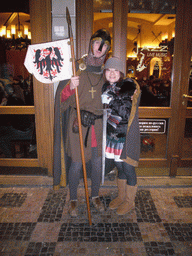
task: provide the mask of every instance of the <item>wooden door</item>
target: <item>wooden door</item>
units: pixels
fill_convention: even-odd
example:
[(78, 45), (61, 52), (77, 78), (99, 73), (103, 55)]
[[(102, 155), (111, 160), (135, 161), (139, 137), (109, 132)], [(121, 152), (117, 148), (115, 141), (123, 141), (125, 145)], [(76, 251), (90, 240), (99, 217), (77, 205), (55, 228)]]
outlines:
[[(191, 32), (190, 28), (191, 20), (191, 0), (176, 0), (176, 11), (175, 34), (174, 43), (171, 50), (173, 55), (171, 66), (170, 97), (169, 104), (153, 106), (140, 106), (139, 111), (139, 117), (142, 123), (146, 122), (148, 126), (152, 123), (156, 124), (164, 131), (157, 134), (153, 133), (147, 134), (150, 136), (141, 136), (144, 144), (142, 145), (144, 149), (141, 154), (141, 157), (139, 163), (139, 175), (168, 175), (173, 176), (177, 175), (177, 171), (178, 167), (183, 166), (191, 167), (191, 158), (186, 159), (186, 154), (183, 154), (187, 141), (189, 142), (187, 146), (189, 148), (191, 142), (189, 139), (185, 140), (185, 132), (190, 122), (187, 120), (191, 120), (191, 108), (184, 103), (183, 94), (188, 94), (189, 82), (189, 75), (191, 52)], [(103, 13), (104, 18), (100, 19), (97, 25), (113, 29), (111, 34), (113, 39), (112, 41), (113, 45), (111, 55), (117, 56), (124, 60), (125, 60), (130, 42), (125, 40), (125, 34), (129, 35), (130, 32), (129, 27), (125, 27), (128, 22), (127, 8), (129, 1), (122, 1), (114, 0), (112, 7), (108, 6), (110, 10), (106, 13), (107, 10), (103, 10), (104, 14)], [(160, 32), (151, 31), (154, 37), (153, 40), (160, 40)], [(170, 19), (174, 18), (172, 14), (166, 16), (163, 14), (158, 18), (160, 19), (165, 18)], [(77, 32), (83, 25), (80, 21), (77, 25)], [(89, 36), (85, 31), (86, 38), (90, 38), (91, 34), (89, 30)], [(147, 153), (145, 150), (145, 144), (149, 144)], [(142, 28), (138, 27), (138, 38)], [(95, 24), (93, 19), (93, 28), (98, 28)], [(81, 39), (77, 38), (78, 43), (81, 44)], [(158, 19), (155, 20), (157, 27), (158, 25)], [(163, 55), (157, 60), (161, 61)], [(97, 13), (97, 19), (99, 19), (99, 13)], [(131, 22), (136, 22), (133, 18)], [(146, 40), (148, 35), (144, 36)], [(105, 22), (109, 22), (106, 26)], [(81, 30), (81, 38), (83, 36)], [(171, 43), (171, 38), (168, 39)]]
[[(53, 144), (53, 124), (54, 102), (54, 90), (52, 85), (39, 83), (34, 77), (33, 81), (34, 91), (34, 106), (0, 106), (0, 115), (8, 114), (12, 114), (16, 115), (20, 114), (25, 115), (35, 115), (36, 140), (37, 144), (37, 158), (32, 159), (26, 158), (0, 158), (0, 166), (8, 166), (35, 167), (40, 167), (48, 169), (48, 174), (52, 175)], [(30, 17), (32, 37), (32, 44), (37, 43), (41, 43), (51, 41), (51, 0), (42, 1), (40, 0), (30, 0)]]

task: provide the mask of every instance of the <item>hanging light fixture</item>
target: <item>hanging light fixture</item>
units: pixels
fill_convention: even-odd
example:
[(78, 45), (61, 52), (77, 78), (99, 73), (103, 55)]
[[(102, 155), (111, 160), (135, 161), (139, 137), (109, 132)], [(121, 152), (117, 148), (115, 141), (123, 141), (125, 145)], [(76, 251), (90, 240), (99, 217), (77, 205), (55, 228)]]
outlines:
[[(28, 25), (23, 25), (20, 20), (20, 14), (19, 12), (17, 13), (12, 13), (9, 17), (7, 21), (5, 23), (0, 29), (0, 43), (4, 45), (5, 49), (9, 50), (12, 49), (20, 49), (18, 50), (26, 49), (29, 44), (30, 46), (31, 42), (31, 32), (29, 32), (29, 30)], [(13, 22), (17, 17), (17, 24), (12, 24)]]

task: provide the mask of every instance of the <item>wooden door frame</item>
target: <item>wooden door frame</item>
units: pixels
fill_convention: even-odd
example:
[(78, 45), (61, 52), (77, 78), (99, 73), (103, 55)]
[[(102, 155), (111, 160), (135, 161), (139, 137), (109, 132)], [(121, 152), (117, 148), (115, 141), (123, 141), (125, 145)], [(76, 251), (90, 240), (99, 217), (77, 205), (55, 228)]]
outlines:
[[(174, 48), (174, 59), (172, 73), (172, 88), (171, 107), (139, 107), (139, 118), (165, 118), (169, 119), (167, 158), (161, 158), (155, 159), (151, 158), (145, 159), (140, 159), (139, 163), (139, 167), (170, 167), (170, 176), (175, 176), (179, 161), (179, 155), (181, 135), (184, 131), (184, 128), (180, 129), (174, 125), (178, 119), (178, 114), (182, 117), (182, 101), (181, 97), (182, 91), (186, 86), (188, 75), (187, 77), (188, 68), (186, 68), (186, 63), (189, 63), (189, 58), (185, 56), (184, 48), (189, 51), (189, 39), (190, 34), (189, 29), (190, 24), (189, 19), (191, 9), (190, 0), (177, 0), (176, 27), (176, 34)], [(119, 56), (121, 59), (126, 60), (126, 44), (127, 26), (128, 0), (118, 1), (119, 0), (114, 0), (114, 5), (113, 9), (114, 11), (113, 54)], [(86, 43), (81, 39), (84, 38), (89, 39), (92, 33), (92, 29), (87, 31), (83, 29), (84, 27), (85, 20), (89, 20), (89, 26), (92, 28), (93, 20), (93, 11), (86, 12), (86, 4), (82, 5), (82, 0), (76, 0), (78, 9), (77, 14), (77, 50), (82, 43)], [(85, 13), (84, 17), (79, 15)]]
[(169, 140), (168, 155), (168, 159), (170, 162), (170, 176), (176, 176), (178, 167), (181, 159), (181, 152), (183, 143), (185, 124), (186, 110), (187, 106), (182, 104), (183, 102), (183, 93), (188, 93), (189, 77), (190, 60), (191, 46), (191, 32), (190, 34), (192, 3), (191, 5), (191, 0), (177, 0), (176, 26), (175, 33), (174, 51), (174, 55), (172, 73), (172, 86), (174, 90), (172, 88), (171, 99), (172, 114), (171, 116), (168, 136)]
[[(53, 137), (54, 103), (54, 90), (53, 85), (39, 83), (35, 78), (33, 78), (34, 100), (34, 106), (17, 106), (13, 107), (7, 106), (0, 107), (1, 114), (35, 114), (36, 138), (38, 159), (20, 159), (10, 158), (12, 159), (4, 158), (0, 159), (0, 166), (31, 167), (40, 167), (48, 169), (48, 175), (52, 176), (53, 149)], [(51, 14), (52, 0), (46, 0), (42, 1), (40, 0), (29, 0), (30, 10), (30, 17), (32, 37), (32, 44), (46, 42), (51, 40)]]
[[(37, 151), (38, 156), (39, 166), (48, 169), (48, 175), (52, 177), (53, 157), (53, 149), (54, 111), (54, 89), (53, 84), (44, 84), (38, 81), (33, 77), (34, 95), (35, 114), (36, 128)], [(30, 0), (30, 12), (31, 24), (32, 40), (32, 44), (42, 43), (50, 41), (52, 40), (51, 20), (52, 0), (46, 0), (42, 1), (40, 0)]]
[(88, 53), (88, 50), (90, 38), (92, 34), (93, 28), (93, 1), (76, 0), (76, 58), (78, 59), (82, 57), (83, 55)]

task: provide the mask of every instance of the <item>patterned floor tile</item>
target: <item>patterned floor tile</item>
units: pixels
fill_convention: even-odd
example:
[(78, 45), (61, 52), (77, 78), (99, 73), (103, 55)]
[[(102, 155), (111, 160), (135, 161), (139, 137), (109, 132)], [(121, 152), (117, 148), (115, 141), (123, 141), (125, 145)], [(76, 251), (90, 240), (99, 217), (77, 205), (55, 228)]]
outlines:
[(92, 225), (89, 227), (87, 209), (85, 198), (85, 192), (83, 186), (79, 191), (78, 196), (78, 204), (79, 214), (77, 218), (69, 217), (68, 210), (69, 194), (67, 189), (62, 189), (55, 191), (49, 188), (43, 188), (14, 187), (0, 189), (0, 255), (5, 256), (36, 256), (34, 255), (46, 256), (50, 255), (57, 256), (63, 256), (67, 255), (112, 256), (122, 255), (131, 256), (158, 256), (163, 255), (192, 256), (192, 209), (191, 204), (192, 192), (191, 188), (156, 188), (138, 189), (135, 201), (136, 205), (136, 209), (122, 216), (117, 215), (115, 210), (110, 210), (108, 207), (111, 200), (116, 197), (118, 193), (116, 187), (109, 188), (101, 187), (100, 194), (100, 199), (105, 206), (105, 210), (102, 214), (98, 212), (90, 202)]
[(148, 222), (150, 223), (161, 222), (161, 218), (159, 216), (156, 208), (150, 193), (150, 191), (146, 190), (139, 190), (137, 193), (135, 201), (135, 206), (137, 217), (137, 221), (140, 222)]
[(27, 196), (27, 193), (5, 193), (0, 199), (0, 207), (21, 207), (21, 206), (24, 202)]
[(76, 224), (70, 223), (63, 223), (60, 230), (58, 237), (58, 242), (64, 241), (97, 242), (116, 242), (137, 241), (142, 241), (142, 239), (140, 231), (138, 225), (135, 223), (99, 223), (95, 225), (89, 226), (89, 224), (83, 223)]
[(49, 192), (47, 197), (42, 208), (40, 215), (38, 219), (38, 222), (49, 222), (60, 221), (62, 217), (63, 209), (65, 204), (66, 198), (66, 191), (59, 191), (55, 192), (51, 190)]
[(24, 255), (29, 243), (29, 241), (15, 240), (1, 240), (0, 243), (0, 255), (3, 256), (24, 256)]
[(51, 223), (43, 222), (38, 222), (36, 225), (34, 230), (31, 236), (31, 238), (30, 240), (34, 242), (45, 242), (43, 241), (50, 242), (57, 242), (58, 238), (58, 236), (61, 226), (62, 223), (58, 222)]
[(34, 243), (36, 242), (30, 242), (27, 249), (25, 253), (25, 256), (36, 256), (34, 255), (43, 256), (50, 256), (54, 255), (55, 247), (56, 247), (56, 243), (40, 242)]
[(35, 227), (36, 223), (0, 223), (0, 240), (22, 240), (26, 241), (30, 240), (31, 235)]
[(138, 223), (140, 231), (142, 235), (142, 238), (144, 242), (156, 241), (156, 242), (160, 241), (165, 242), (170, 242), (170, 239), (167, 233), (163, 224), (164, 223), (148, 223), (140, 222), (142, 223)]
[(165, 243), (163, 242), (156, 242), (152, 241), (150, 242), (144, 243), (145, 248), (148, 256), (156, 256), (160, 255), (158, 256), (167, 255), (175, 255), (175, 252), (173, 246), (170, 242)]
[(191, 256), (192, 254), (192, 244), (191, 242), (187, 242), (171, 241), (172, 244), (174, 248), (174, 250), (176, 254), (176, 255), (187, 256)]
[(175, 202), (179, 208), (192, 208), (192, 196), (175, 196), (174, 199)]
[(146, 251), (143, 242), (130, 242), (124, 243), (126, 242), (106, 243), (108, 242), (104, 243), (88, 242), (90, 243), (84, 242), (58, 242), (55, 250), (55, 254), (61, 256), (75, 256), (79, 255), (86, 256), (134, 256), (132, 255), (141, 256), (147, 256)]
[(177, 223), (164, 223), (164, 226), (169, 236), (171, 241), (188, 241), (186, 242), (192, 241), (192, 223), (188, 224), (190, 223), (183, 224)]

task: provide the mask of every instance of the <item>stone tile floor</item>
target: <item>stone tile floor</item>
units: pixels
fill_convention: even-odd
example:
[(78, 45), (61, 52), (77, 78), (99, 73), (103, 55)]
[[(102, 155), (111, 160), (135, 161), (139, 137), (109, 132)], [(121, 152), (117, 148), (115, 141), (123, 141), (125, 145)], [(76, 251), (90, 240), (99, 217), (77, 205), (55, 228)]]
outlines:
[(109, 210), (108, 206), (110, 202), (117, 194), (117, 188), (114, 186), (103, 186), (100, 190), (100, 197), (105, 206), (105, 212), (101, 214), (96, 211), (90, 202), (92, 226), (89, 225), (85, 197), (85, 192), (83, 186), (80, 186), (78, 190), (78, 204), (79, 216), (76, 218), (71, 218), (68, 214), (69, 195), (68, 188), (63, 188), (57, 191), (53, 191), (52, 186), (15, 186), (0, 187), (0, 256), (46, 256), (50, 255), (57, 256), (72, 255), (107, 256), (124, 256), (128, 255), (145, 256), (179, 255), (186, 256), (192, 256), (192, 186), (159, 186), (157, 187), (139, 186), (135, 200), (136, 208), (128, 214), (122, 216), (118, 216), (115, 211)]

